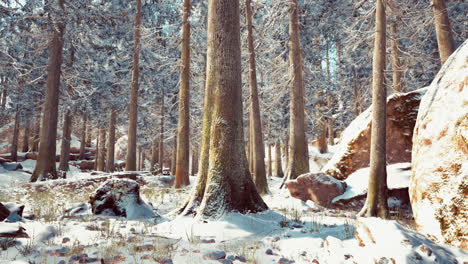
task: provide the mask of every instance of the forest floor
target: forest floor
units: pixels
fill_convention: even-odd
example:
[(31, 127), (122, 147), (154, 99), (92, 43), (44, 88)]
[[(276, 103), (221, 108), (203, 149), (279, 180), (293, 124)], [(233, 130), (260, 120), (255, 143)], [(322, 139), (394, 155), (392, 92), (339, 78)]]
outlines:
[[(312, 202), (303, 202), (290, 196), (287, 190), (279, 189), (282, 179), (274, 177), (268, 179), (270, 194), (263, 197), (270, 209), (263, 213), (243, 215), (232, 213), (219, 220), (206, 220), (174, 216), (171, 212), (180, 207), (189, 194), (191, 186), (177, 190), (170, 187), (174, 176), (153, 176), (146, 172), (138, 172), (142, 198), (153, 206), (161, 217), (154, 219), (129, 220), (117, 217), (92, 215), (88, 203), (89, 196), (102, 182), (92, 180), (107, 174), (82, 172), (73, 166), (67, 179), (28, 184), (30, 173), (34, 167), (35, 161), (25, 160), (21, 171), (0, 171), (0, 202), (13, 202), (25, 205), (24, 216), (33, 219), (13, 224), (23, 226), (31, 238), (0, 239), (0, 263), (203, 263), (401, 263), (468, 263), (468, 253), (457, 248), (437, 244), (411, 229), (411, 225), (403, 224), (399, 219), (389, 220), (356, 218), (356, 212), (327, 209), (316, 205)], [(196, 183), (196, 177), (191, 177), (191, 184)]]

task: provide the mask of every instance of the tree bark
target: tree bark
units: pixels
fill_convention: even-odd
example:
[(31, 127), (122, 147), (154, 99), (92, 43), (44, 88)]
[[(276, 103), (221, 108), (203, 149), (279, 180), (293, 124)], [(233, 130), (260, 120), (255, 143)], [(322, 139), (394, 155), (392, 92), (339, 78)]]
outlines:
[(281, 149), (281, 145), (280, 141), (277, 141), (275, 144), (275, 153), (274, 170), (273, 175), (279, 177), (284, 177), (283, 169), (282, 168)]
[[(61, 70), (62, 59), (63, 41), (65, 26), (62, 22), (53, 23), (53, 33), (50, 45), (50, 51), (48, 64), (47, 85), (45, 96), (45, 100), (43, 108), (43, 114), (38, 157), (34, 171), (31, 177), (30, 181), (33, 182), (57, 178), (56, 163), (56, 140), (57, 130), (58, 112)], [(64, 0), (56, 0), (57, 4), (57, 9), (64, 10)], [(57, 21), (62, 19), (57, 18)]]
[(94, 170), (97, 171), (98, 159), (100, 148), (100, 145), (99, 128), (98, 131), (96, 139), (96, 147), (95, 151)]
[[(325, 119), (327, 120), (326, 124), (327, 128), (326, 129), (328, 133), (328, 144), (330, 145), (334, 145), (334, 127), (333, 129), (334, 120), (332, 116), (329, 116)], [(331, 92), (328, 92), (327, 97), (327, 103), (328, 111), (332, 111), (333, 104), (332, 100), (332, 96)]]
[(39, 149), (40, 130), (41, 124), (41, 107), (40, 104), (37, 108), (35, 115), (34, 126), (34, 132), (32, 146), (32, 150), (33, 152), (37, 152)]
[(97, 165), (96, 170), (99, 171), (105, 171), (105, 167), (106, 151), (105, 147), (106, 139), (106, 130), (104, 127), (100, 127), (98, 131), (99, 143), (100, 144), (97, 155)]
[(158, 143), (159, 145), (158, 139), (159, 138), (155, 137), (152, 142), (151, 152), (152, 150), (151, 157), (151, 166), (150, 170), (153, 174), (157, 172), (156, 166), (157, 166), (159, 162), (158, 158), (159, 154)]
[(394, 93), (398, 93), (403, 92), (402, 71), (400, 61), (400, 55), (398, 42), (397, 27), (396, 23), (392, 23), (390, 26), (390, 29), (392, 37), (391, 41), (392, 63), (392, 71), (393, 85), (393, 89)]
[(66, 173), (69, 169), (69, 164), (68, 164), (70, 156), (71, 131), (72, 129), (72, 114), (71, 116), (70, 110), (67, 109), (64, 116), (62, 135), (61, 150), (59, 168), (61, 178), (66, 178)]
[(26, 118), (24, 128), (22, 147), (22, 152), (28, 152), (29, 150), (29, 145), (30, 127), (30, 122), (29, 115), (24, 118)]
[(251, 137), (252, 143), (251, 141), (252, 162), (253, 164), (251, 173), (258, 191), (260, 194), (264, 194), (268, 193), (268, 185), (266, 176), (265, 161), (265, 153), (261, 119), (260, 111), (260, 105), (259, 101), (256, 71), (256, 58), (253, 35), (253, 28), (252, 15), (251, 0), (247, 0), (245, 5), (248, 35), (247, 37), (249, 56), (249, 77), (250, 97)]
[(88, 117), (88, 120), (86, 130), (86, 147), (93, 147), (91, 146), (92, 142), (92, 122), (91, 117)]
[(271, 148), (272, 148), (271, 144), (268, 144), (268, 176), (271, 177), (272, 175), (273, 168), (272, 167), (273, 163), (272, 158), (272, 152)]
[(115, 108), (111, 108), (111, 114), (108, 133), (109, 134), (107, 144), (106, 165), (106, 171), (109, 172), (114, 172), (115, 170), (115, 159), (114, 161), (115, 153), (115, 135), (116, 121), (116, 117), (117, 113)]
[(386, 167), (386, 90), (384, 73), (386, 62), (386, 27), (385, 0), (377, 0), (376, 5), (376, 14), (375, 37), (373, 59), (372, 107), (372, 119), (371, 136), (370, 159), (370, 169), (367, 198), (364, 206), (359, 214), (361, 216), (373, 217), (378, 216), (384, 218), (388, 216), (387, 193), (387, 185), (386, 181), (387, 176)]
[(180, 76), (179, 105), (178, 134), (177, 138), (176, 167), (174, 187), (179, 188), (186, 186), (190, 184), (189, 175), (190, 145), (190, 113), (189, 109), (190, 97), (190, 25), (188, 20), (190, 15), (191, 1), (189, 0), (184, 0), (184, 5), (182, 25), (182, 45), (181, 58), (182, 62)]
[(198, 164), (199, 160), (198, 159), (198, 155), (199, 155), (197, 147), (193, 146), (192, 149), (192, 162), (191, 171), (191, 175), (194, 176), (197, 174), (198, 168)]
[(175, 175), (176, 169), (176, 165), (177, 141), (177, 131), (174, 131), (174, 138), (173, 147), (171, 155), (171, 164), (170, 168), (171, 172), (171, 175)]
[(441, 64), (442, 66), (448, 58), (455, 50), (455, 44), (453, 38), (452, 31), (449, 18), (447, 8), (446, 10), (445, 0), (433, 0), (434, 21), (435, 25), (437, 39)]
[(4, 87), (2, 93), (2, 99), (1, 106), (2, 110), (5, 110), (6, 106), (7, 96), (7, 89), (8, 88)]
[(159, 173), (162, 173), (162, 171), (164, 168), (164, 116), (165, 112), (164, 101), (164, 88), (161, 88), (161, 107), (160, 112), (161, 117), (160, 126), (160, 131), (159, 150), (159, 162), (160, 164)]
[[(203, 217), (220, 217), (226, 213), (232, 211), (243, 213), (253, 213), (266, 210), (267, 206), (259, 195), (249, 174), (245, 151), (242, 116), (241, 64), (240, 43), (239, 1), (225, 0), (210, 0), (208, 11), (208, 54), (206, 90), (212, 90), (214, 104), (210, 108), (205, 104), (205, 113), (210, 109), (211, 123), (204, 122), (203, 133), (209, 132), (209, 149), (208, 174), (206, 179), (199, 174), (197, 187), (200, 182), (206, 181), (201, 201), (196, 215)], [(197, 198), (197, 188), (191, 197), (191, 201)], [(205, 129), (206, 125), (211, 126), (210, 130)], [(193, 209), (191, 206), (187, 206), (188, 210)], [(200, 161), (200, 166), (205, 162)]]
[(290, 20), (289, 30), (290, 38), (289, 44), (290, 46), (289, 56), (291, 80), (290, 97), (290, 138), (289, 142), (290, 146), (289, 157), (289, 163), (286, 175), (286, 179), (295, 179), (300, 175), (309, 171), (308, 148), (305, 132), (304, 93), (303, 65), (302, 60), (299, 35), (298, 0), (289, 0), (290, 6), (289, 12)]
[(284, 140), (284, 150), (283, 154), (284, 152), (285, 162), (285, 168), (287, 171), (287, 169), (289, 165), (289, 138), (287, 135)]
[(82, 130), (81, 131), (80, 148), (79, 159), (81, 160), (85, 159), (86, 147), (86, 142), (87, 128), (86, 130), (87, 124), (87, 114), (83, 114)]
[(19, 161), (18, 160), (18, 151), (19, 131), (19, 119), (20, 113), (19, 106), (16, 106), (15, 120), (14, 124), (12, 141), (11, 146), (10, 152), (11, 160), (15, 162)]
[(138, 108), (138, 100), (139, 78), (139, 66), (140, 44), (141, 35), (142, 13), (142, 5), (141, 0), (136, 0), (136, 13), (135, 17), (134, 40), (133, 61), (132, 72), (131, 90), (129, 108), (128, 140), (126, 158), (126, 171), (132, 171), (136, 170), (136, 155), (137, 147), (136, 143), (137, 139), (137, 130)]

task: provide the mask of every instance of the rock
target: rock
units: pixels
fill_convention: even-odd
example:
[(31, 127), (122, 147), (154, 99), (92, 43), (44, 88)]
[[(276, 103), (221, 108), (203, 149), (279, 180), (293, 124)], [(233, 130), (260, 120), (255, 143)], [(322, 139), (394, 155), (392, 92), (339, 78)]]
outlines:
[(151, 218), (157, 217), (157, 214), (154, 213), (151, 207), (142, 200), (139, 193), (139, 186), (137, 182), (129, 179), (110, 179), (105, 182), (91, 195), (89, 200), (93, 214), (99, 214), (120, 216), (128, 219)]
[(272, 249), (267, 249), (265, 252), (265, 254), (269, 255), (273, 255), (273, 253)]
[(85, 203), (78, 203), (73, 206), (69, 208), (68, 207), (65, 211), (66, 216), (67, 215), (73, 216), (77, 215), (84, 214), (88, 211), (89, 207), (89, 205)]
[(62, 240), (62, 244), (64, 244), (70, 242), (70, 238), (68, 237), (64, 237)]
[(234, 262), (232, 260), (228, 259), (222, 259), (217, 261), (221, 262), (219, 263), (226, 264), (231, 264)]
[(10, 215), (10, 211), (0, 202), (0, 222), (4, 220)]
[(7, 221), (12, 223), (22, 221), (23, 212), (25, 207), (24, 205), (20, 205), (15, 203), (5, 203), (4, 206), (8, 209), (10, 213), (8, 217), (7, 216)]
[(291, 264), (296, 262), (294, 260), (290, 260), (285, 258), (281, 258), (278, 260), (278, 264)]
[(305, 202), (305, 201), (310, 200), (319, 205), (324, 206), (328, 206), (331, 202), (333, 198), (344, 193), (346, 189), (346, 184), (331, 177), (323, 173), (308, 173), (300, 176), (294, 180), (287, 181), (285, 184), (292, 196)]
[(25, 159), (37, 160), (38, 154), (37, 152), (29, 152), (25, 154)]
[(4, 163), (0, 165), (3, 166), (5, 170), (12, 171), (20, 170), (24, 168), (23, 167), (20, 163), (11, 162), (13, 163)]
[[(420, 101), (427, 89), (423, 88), (412, 92), (394, 94), (387, 98), (387, 164), (411, 162), (412, 138)], [(372, 112), (370, 107), (355, 119), (344, 131), (340, 140), (340, 144), (336, 149), (332, 158), (323, 169), (323, 171), (339, 180), (345, 179), (352, 173), (359, 169), (369, 167), (370, 137)]]
[(77, 164), (81, 171), (82, 170), (93, 170), (94, 168), (94, 163), (96, 162), (92, 161), (82, 160), (81, 162), (77, 163)]
[(211, 251), (203, 255), (203, 258), (209, 260), (217, 260), (224, 259), (226, 257), (226, 253), (223, 251)]
[(436, 76), (422, 100), (416, 123), (413, 141), (414, 146), (412, 156), (412, 175), (409, 191), (417, 230), (423, 233), (436, 242), (448, 244), (468, 250), (468, 201), (467, 197), (468, 191), (468, 77), (468, 44), (466, 40), (450, 57)]
[(29, 238), (29, 235), (24, 231), (27, 231), (23, 227), (13, 223), (10, 223), (0, 222), (0, 237), (7, 238)]

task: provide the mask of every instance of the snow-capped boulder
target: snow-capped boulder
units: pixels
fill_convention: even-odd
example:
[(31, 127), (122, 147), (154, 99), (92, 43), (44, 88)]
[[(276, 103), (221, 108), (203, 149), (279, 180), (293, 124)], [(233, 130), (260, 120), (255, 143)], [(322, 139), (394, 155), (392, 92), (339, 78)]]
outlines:
[(4, 206), (0, 201), (0, 222), (6, 219), (10, 214), (10, 212), (6, 206)]
[(7, 220), (9, 222), (17, 222), (22, 221), (23, 213), (25, 206), (20, 204), (12, 203), (14, 202), (8, 202), (10, 203), (5, 203), (3, 204), (6, 209), (8, 209), (9, 213)]
[(339, 181), (332, 177), (326, 174), (322, 173), (307, 173), (309, 174), (304, 174), (293, 180), (290, 180), (285, 183), (285, 185), (288, 189), (292, 197), (305, 201), (310, 200), (319, 205), (323, 206), (327, 206), (331, 203), (332, 199), (344, 193), (346, 189), (346, 183)]
[(468, 250), (468, 201), (467, 197), (468, 189), (468, 54), (468, 40), (459, 49), (450, 56), (432, 83), (422, 100), (419, 113), (417, 118), (413, 141), (414, 146), (412, 156), (412, 175), (410, 183), (410, 198), (418, 230), (438, 242), (450, 244)]
[[(406, 162), (411, 162), (412, 136), (421, 97), (425, 94), (426, 88), (406, 93), (400, 93), (391, 95), (387, 100), (387, 163), (390, 164)], [(359, 169), (369, 167), (370, 141), (372, 113), (371, 108), (369, 108), (359, 115), (344, 131), (340, 140), (339, 146), (335, 149), (335, 153), (332, 158), (323, 169), (324, 172), (340, 180), (346, 179), (349, 175)]]
[(0, 238), (29, 238), (29, 236), (25, 231), (27, 230), (21, 226), (15, 223), (10, 223), (0, 222)]
[(83, 160), (77, 163), (77, 164), (80, 169), (80, 170), (84, 171), (82, 170), (93, 170), (94, 168), (95, 163), (96, 162), (92, 161)]
[(14, 171), (23, 169), (23, 166), (19, 163), (11, 162), (13, 163), (4, 163), (0, 166), (3, 166), (4, 169), (10, 171)]
[(110, 179), (105, 182), (91, 195), (89, 200), (93, 214), (99, 214), (121, 216), (129, 219), (150, 218), (157, 217), (152, 208), (141, 199), (139, 192), (139, 186), (136, 181), (128, 179)]

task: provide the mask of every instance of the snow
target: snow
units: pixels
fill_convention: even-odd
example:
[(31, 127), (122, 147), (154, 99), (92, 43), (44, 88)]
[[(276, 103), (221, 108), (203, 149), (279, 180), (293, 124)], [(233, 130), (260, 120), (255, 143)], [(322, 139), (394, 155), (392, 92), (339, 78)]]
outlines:
[[(370, 168), (363, 168), (351, 174), (344, 182), (347, 182), (347, 187), (346, 192), (341, 195), (334, 198), (333, 201), (334, 202), (341, 200), (350, 199), (354, 197), (362, 195), (367, 193), (369, 173)], [(396, 163), (398, 164), (387, 165), (387, 187), (390, 189), (395, 189), (408, 188), (411, 176), (411, 163)]]
[[(278, 263), (280, 258), (294, 260), (296, 264), (310, 264), (314, 259), (322, 263), (373, 263), (382, 257), (393, 258), (399, 263), (414, 263), (407, 260), (418, 254), (422, 257), (421, 261), (416, 263), (434, 263), (434, 259), (443, 260), (453, 258), (460, 263), (468, 260), (467, 252), (456, 248), (436, 244), (417, 232), (407, 229), (393, 221), (377, 219), (357, 219), (349, 212), (337, 212), (320, 207), (309, 201), (305, 202), (292, 198), (286, 189), (278, 189), (283, 178), (273, 177), (267, 179), (271, 193), (263, 197), (270, 209), (262, 213), (250, 214), (229, 213), (220, 219), (200, 219), (184, 216), (177, 217), (170, 213), (181, 206), (190, 192), (191, 186), (177, 190), (173, 189), (170, 184), (175, 176), (153, 176), (146, 172), (140, 172), (140, 179), (147, 183), (140, 187), (140, 195), (163, 216), (159, 218), (151, 218), (136, 211), (129, 214), (136, 216), (133, 220), (112, 216), (93, 216), (88, 207), (76, 214), (64, 214), (57, 211), (60, 217), (46, 221), (44, 217), (33, 220), (24, 219), (21, 224), (32, 239), (17, 239), (19, 245), (0, 252), (0, 263), (57, 263), (61, 260), (68, 262), (73, 254), (86, 253), (89, 257), (106, 258), (122, 255), (125, 259), (124, 263), (155, 263), (153, 259), (147, 260), (140, 259), (146, 255), (172, 259), (174, 264), (197, 263), (221, 263), (217, 261), (204, 259), (204, 255), (219, 251), (228, 255), (245, 257), (248, 263), (268, 264)], [(49, 203), (31, 200), (25, 188), (13, 186), (11, 191), (18, 200), (13, 202), (26, 205), (25, 215), (37, 212), (37, 206), (42, 205), (47, 212), (47, 207), (74, 208), (87, 201), (90, 191), (78, 183), (103, 174), (80, 173), (74, 166), (68, 179), (40, 182), (41, 185), (52, 187), (62, 183), (77, 183), (74, 193), (66, 193), (59, 188), (50, 189), (52, 199)], [(388, 165), (389, 188), (400, 188), (408, 185), (409, 176), (408, 163)], [(358, 221), (368, 221), (377, 242), (361, 248), (353, 233), (359, 225)], [(362, 193), (367, 187), (367, 171), (363, 169), (350, 176), (347, 181), (349, 188), (345, 194)], [(35, 253), (21, 255), (17, 249), (32, 245)], [(4, 184), (4, 178), (12, 178), (19, 172), (2, 172), (0, 184)], [(64, 256), (51, 256), (49, 252), (55, 250), (73, 252)], [(423, 254), (421, 245), (428, 247), (435, 253), (431, 257)], [(27, 160), (21, 163), (28, 169), (34, 166), (35, 162)], [(138, 251), (134, 248), (151, 245), (155, 249)], [(26, 183), (30, 177), (18, 178), (17, 184)], [(196, 177), (190, 176), (191, 184), (196, 183)], [(243, 263), (235, 259), (234, 264)], [(63, 242), (65, 237), (69, 242)]]

